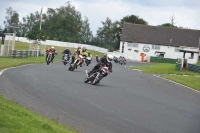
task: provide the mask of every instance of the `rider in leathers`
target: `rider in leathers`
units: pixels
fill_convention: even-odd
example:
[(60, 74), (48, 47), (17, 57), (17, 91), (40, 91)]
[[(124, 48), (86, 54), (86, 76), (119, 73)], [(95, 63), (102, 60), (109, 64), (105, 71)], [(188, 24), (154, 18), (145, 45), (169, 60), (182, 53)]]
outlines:
[[(104, 66), (108, 67), (109, 73), (112, 72), (112, 62), (111, 62), (113, 58), (113, 56), (111, 55), (106, 56), (108, 57), (103, 57), (101, 58), (99, 63), (96, 64), (92, 70), (88, 72), (88, 75), (92, 74), (93, 72), (99, 69), (103, 66)], [(104, 75), (104, 76), (108, 76), (106, 75), (108, 74)]]
[(64, 54), (67, 54), (68, 55), (68, 59), (69, 59), (70, 51), (67, 47), (63, 52), (62, 60), (63, 59), (64, 61)]

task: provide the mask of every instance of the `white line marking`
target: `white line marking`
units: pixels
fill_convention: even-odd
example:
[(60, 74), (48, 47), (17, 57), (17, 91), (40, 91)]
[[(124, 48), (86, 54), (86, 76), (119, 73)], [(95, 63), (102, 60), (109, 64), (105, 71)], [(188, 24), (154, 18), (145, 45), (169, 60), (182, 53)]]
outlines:
[(6, 68), (0, 71), (0, 77), (2, 75), (4, 71), (15, 68), (21, 67), (29, 65), (36, 65), (34, 64), (27, 64), (25, 65), (24, 65), (13, 67)]
[(161, 75), (157, 75), (153, 74), (153, 76), (163, 79), (176, 84), (187, 88), (197, 92), (200, 93), (200, 91), (194, 89), (189, 87), (176, 82), (162, 77), (159, 76)]
[[(5, 70), (7, 70), (11, 69), (25, 66), (30, 65), (34, 65), (43, 64), (47, 64), (45, 63), (37, 63), (39, 64), (35, 63), (37, 64), (27, 64), (19, 66), (6, 68), (0, 71), (0, 77), (2, 75)], [(53, 63), (58, 62), (60, 61), (56, 61)]]

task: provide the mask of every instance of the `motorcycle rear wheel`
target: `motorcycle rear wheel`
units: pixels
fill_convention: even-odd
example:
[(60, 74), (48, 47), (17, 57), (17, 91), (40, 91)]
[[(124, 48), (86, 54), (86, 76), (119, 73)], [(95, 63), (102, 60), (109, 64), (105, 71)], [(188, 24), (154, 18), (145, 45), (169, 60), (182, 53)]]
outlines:
[(69, 66), (68, 70), (71, 71), (71, 67), (72, 68), (70, 64), (70, 68)]

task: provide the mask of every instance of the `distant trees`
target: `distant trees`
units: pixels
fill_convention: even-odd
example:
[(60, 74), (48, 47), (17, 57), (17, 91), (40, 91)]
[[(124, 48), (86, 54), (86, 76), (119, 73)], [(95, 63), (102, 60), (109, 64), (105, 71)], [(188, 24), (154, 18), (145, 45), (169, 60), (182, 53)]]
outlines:
[[(5, 28), (4, 32), (15, 32), (19, 36), (26, 37), (29, 39), (34, 40), (38, 39), (43, 40), (54, 40), (66, 42), (71, 42), (88, 44), (97, 46), (107, 48), (111, 50), (119, 49), (120, 39), (122, 32), (123, 23), (126, 22), (126, 23), (143, 24), (147, 25), (148, 23), (144, 20), (135, 15), (125, 16), (119, 21), (112, 22), (112, 20), (107, 16), (106, 20), (101, 22), (102, 26), (98, 28), (95, 36), (93, 36), (90, 26), (89, 19), (84, 16), (83, 19), (80, 12), (76, 10), (74, 6), (70, 2), (66, 2), (64, 5), (59, 8), (54, 9), (48, 8), (47, 12), (42, 14), (42, 18), (41, 20), (42, 26), (41, 30), (40, 27), (39, 12), (31, 13), (25, 17), (22, 18), (22, 21), (19, 21), (19, 14), (10, 7), (7, 9), (6, 20), (4, 23), (5, 24)], [(9, 28), (13, 25), (19, 28)]]
[(129, 15), (131, 16), (126, 16), (121, 19), (121, 21), (118, 21), (112, 22), (110, 18), (107, 18), (104, 23), (103, 21), (102, 24), (103, 26), (98, 28), (97, 33), (97, 40), (101, 39), (98, 42), (98, 46), (100, 41), (100, 46), (101, 46), (111, 49), (109, 50), (114, 50), (119, 49), (120, 42), (120, 38), (122, 33), (123, 23), (129, 23), (138, 24), (142, 24), (147, 25), (148, 23), (146, 21), (139, 17), (134, 15)]

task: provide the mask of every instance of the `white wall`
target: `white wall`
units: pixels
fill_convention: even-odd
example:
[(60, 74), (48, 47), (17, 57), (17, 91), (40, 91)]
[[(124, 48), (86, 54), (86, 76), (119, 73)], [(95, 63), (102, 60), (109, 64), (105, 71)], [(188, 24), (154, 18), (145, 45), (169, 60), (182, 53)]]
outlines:
[[(73, 43), (67, 42), (55, 41), (51, 40), (47, 40), (45, 41), (40, 41), (42, 45), (43, 44), (57, 46), (69, 47), (76, 48), (79, 46), (84, 47), (82, 46), (88, 47), (86, 48), (92, 50), (97, 51), (103, 53), (107, 53), (108, 51), (108, 49), (103, 48), (95, 46), (83, 44)], [(15, 40), (18, 41), (30, 43), (34, 42), (32, 41), (34, 40), (30, 41), (26, 38), (24, 37), (15, 37)], [(5, 40), (8, 40), (9, 39), (7, 35), (5, 38)]]
[[(160, 45), (160, 49), (152, 49), (152, 45), (154, 44), (147, 44), (137, 43), (138, 45), (138, 47), (133, 47), (127, 46), (128, 43), (126, 42), (120, 42), (120, 46), (119, 55), (121, 55), (128, 59), (134, 60), (141, 61), (141, 57), (140, 54), (142, 53), (146, 54), (146, 59), (149, 60), (150, 58), (150, 56), (152, 56), (156, 57), (158, 55), (154, 53), (157, 51), (161, 52), (165, 52), (164, 57), (165, 58), (177, 59), (178, 58), (183, 58), (183, 52), (175, 51), (175, 47), (169, 46), (164, 46)], [(194, 54), (194, 58), (192, 59), (190, 59), (191, 55), (190, 53), (186, 53), (185, 58), (191, 63), (197, 63), (198, 59), (198, 54), (196, 53)], [(198, 48), (195, 48), (185, 47), (180, 49), (194, 51), (198, 52)], [(149, 52), (144, 52), (143, 49), (144, 46), (149, 46), (150, 50)], [(122, 49), (122, 44), (124, 43), (124, 53), (121, 53)], [(140, 52), (134, 52), (134, 50), (138, 50)], [(127, 49), (132, 49), (131, 51)]]

